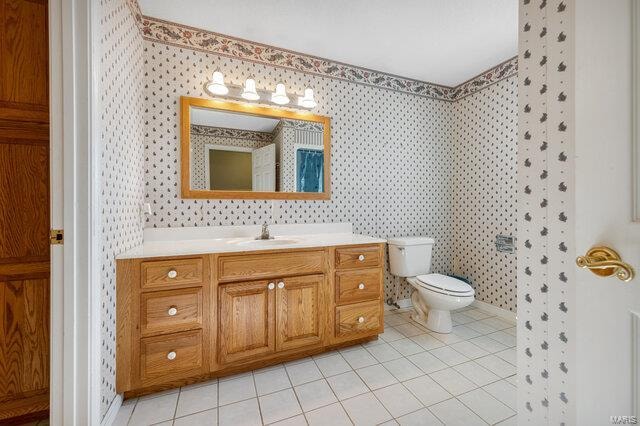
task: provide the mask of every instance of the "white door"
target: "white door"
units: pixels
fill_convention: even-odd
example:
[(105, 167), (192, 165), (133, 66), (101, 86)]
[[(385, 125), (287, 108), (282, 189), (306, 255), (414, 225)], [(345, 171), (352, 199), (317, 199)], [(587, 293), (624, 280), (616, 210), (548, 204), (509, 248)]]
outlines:
[(276, 144), (271, 144), (264, 147), (256, 149), (252, 151), (252, 189), (255, 191), (275, 191), (276, 185)]
[[(640, 223), (632, 221), (633, 180), (632, 149), (633, 143), (632, 118), (632, 49), (631, 1), (582, 0), (575, 3), (576, 95), (575, 99), (576, 195), (576, 249), (581, 256), (594, 246), (606, 246), (613, 249), (639, 273), (640, 269)], [(640, 277), (625, 283), (615, 277), (600, 277), (585, 269), (576, 271), (576, 324), (575, 360), (576, 394), (576, 425), (602, 425), (630, 421), (621, 416), (638, 416), (640, 394), (632, 388), (638, 384), (638, 358), (634, 358), (634, 350), (640, 349), (640, 326), (640, 304)]]

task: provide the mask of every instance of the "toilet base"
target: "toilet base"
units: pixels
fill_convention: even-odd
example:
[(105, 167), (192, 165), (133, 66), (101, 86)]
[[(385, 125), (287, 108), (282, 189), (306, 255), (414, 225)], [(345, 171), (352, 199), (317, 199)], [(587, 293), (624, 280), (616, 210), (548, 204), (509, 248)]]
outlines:
[(426, 323), (426, 327), (431, 330), (438, 333), (451, 333), (452, 329), (452, 321), (450, 312), (446, 311), (430, 309), (428, 313), (428, 317)]
[(450, 333), (452, 330), (452, 322), (450, 312), (446, 310), (429, 309), (422, 300), (418, 291), (414, 290), (411, 296), (414, 311), (410, 316), (412, 320), (432, 331), (439, 333)]

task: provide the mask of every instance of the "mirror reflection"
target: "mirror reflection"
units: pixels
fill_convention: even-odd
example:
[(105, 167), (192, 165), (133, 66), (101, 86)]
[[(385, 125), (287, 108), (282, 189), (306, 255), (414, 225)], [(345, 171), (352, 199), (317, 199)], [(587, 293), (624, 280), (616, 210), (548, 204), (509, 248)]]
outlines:
[(252, 115), (243, 113), (190, 106), (190, 163), (191, 189), (199, 190), (290, 192), (304, 192), (319, 193), (324, 191), (325, 158), (324, 154), (323, 123), (293, 119)]

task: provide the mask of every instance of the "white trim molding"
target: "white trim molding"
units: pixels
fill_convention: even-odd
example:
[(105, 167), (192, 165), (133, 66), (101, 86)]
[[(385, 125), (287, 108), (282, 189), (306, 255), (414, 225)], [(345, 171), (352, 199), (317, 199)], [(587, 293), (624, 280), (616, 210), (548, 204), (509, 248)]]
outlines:
[(91, 194), (94, 185), (91, 146), (92, 135), (91, 116), (92, 107), (91, 98), (91, 55), (92, 2), (85, 0), (50, 0), (49, 5), (50, 63), (51, 193), (51, 225), (64, 229), (64, 244), (51, 250), (51, 287), (50, 424), (55, 425), (99, 425), (99, 378), (93, 377), (100, 361), (92, 349), (96, 340), (99, 348), (99, 335), (92, 335), (93, 324), (100, 319), (92, 314), (101, 301), (89, 298), (94, 286), (100, 283), (91, 278), (92, 223)]
[(632, 415), (640, 416), (640, 313), (631, 311), (632, 330), (631, 341), (632, 357), (631, 355), (632, 363), (632, 405), (631, 403), (632, 411)]
[(631, 4), (632, 11), (631, 15), (632, 25), (632, 63), (633, 67), (632, 76), (632, 105), (633, 109), (632, 116), (632, 124), (633, 128), (632, 137), (632, 173), (633, 179), (632, 186), (633, 190), (632, 205), (632, 220), (636, 222), (640, 222), (640, 5), (637, 0), (633, 0)]
[[(117, 394), (114, 399), (111, 403), (107, 412), (100, 423), (100, 426), (110, 426), (114, 425), (121, 407), (123, 403), (123, 397), (121, 394)], [(98, 405), (98, 411), (99, 409), (99, 403)]]
[(499, 317), (511, 322), (515, 323), (517, 318), (516, 313), (510, 311), (493, 305), (479, 300), (474, 300), (471, 306), (473, 306), (484, 311), (492, 314)]
[[(499, 307), (475, 299), (471, 306), (492, 314), (515, 324), (516, 320), (516, 315), (515, 313)], [(410, 308), (413, 306), (411, 300), (412, 299), (401, 299), (396, 301), (400, 309)], [(396, 308), (385, 303), (385, 310), (392, 310), (396, 309)]]

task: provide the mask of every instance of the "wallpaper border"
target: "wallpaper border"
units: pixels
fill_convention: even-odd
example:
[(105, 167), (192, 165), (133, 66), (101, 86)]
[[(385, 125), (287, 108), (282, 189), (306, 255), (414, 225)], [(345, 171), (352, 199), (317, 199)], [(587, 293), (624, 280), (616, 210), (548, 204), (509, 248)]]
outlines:
[(212, 126), (191, 124), (190, 129), (191, 133), (196, 135), (242, 139), (251, 139), (270, 142), (272, 138), (272, 133), (229, 128), (217, 127)]
[(455, 87), (451, 87), (403, 77), (297, 52), (189, 26), (143, 15), (136, 0), (127, 0), (144, 39), (149, 41), (218, 55), (306, 73), (415, 95), (440, 100), (452, 102), (461, 99), (495, 83), (516, 74), (518, 70), (518, 60), (517, 55), (487, 70)]

